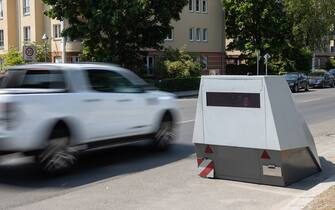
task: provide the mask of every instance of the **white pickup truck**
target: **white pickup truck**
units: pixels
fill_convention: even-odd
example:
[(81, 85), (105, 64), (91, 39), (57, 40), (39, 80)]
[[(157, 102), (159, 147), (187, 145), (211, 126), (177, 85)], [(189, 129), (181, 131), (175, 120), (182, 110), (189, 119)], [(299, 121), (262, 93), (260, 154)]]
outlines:
[(36, 64), (32, 65), (17, 66), (10, 69), (3, 80), (0, 92), (0, 154), (19, 152), (35, 156), (37, 161), (46, 172), (55, 173), (62, 172), (68, 169), (76, 162), (78, 153), (91, 148), (97, 148), (108, 145), (120, 145), (142, 140), (152, 140), (154, 146), (158, 149), (166, 149), (175, 137), (176, 102), (173, 94), (150, 89), (146, 83), (131, 71), (116, 66), (105, 64)]

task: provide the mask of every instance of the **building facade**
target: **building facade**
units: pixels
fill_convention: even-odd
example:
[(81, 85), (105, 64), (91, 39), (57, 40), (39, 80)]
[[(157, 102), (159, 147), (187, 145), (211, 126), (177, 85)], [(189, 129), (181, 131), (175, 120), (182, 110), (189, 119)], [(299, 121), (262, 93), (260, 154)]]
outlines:
[[(0, 0), (0, 54), (7, 53), (9, 49), (14, 48), (20, 51), (22, 50), (24, 45), (28, 45), (33, 43), (42, 45), (46, 42), (50, 47), (50, 51), (52, 58), (52, 62), (62, 62), (62, 53), (65, 48), (65, 62), (78, 62), (79, 55), (81, 51), (80, 43), (76, 42), (66, 42), (64, 46), (63, 43), (64, 39), (60, 36), (62, 27), (66, 27), (66, 23), (62, 23), (59, 21), (50, 19), (44, 15), (44, 11), (49, 8), (43, 4), (41, 0)], [(47, 40), (42, 40), (43, 34), (47, 34)]]
[[(170, 47), (176, 49), (185, 48), (186, 51), (196, 55), (200, 61), (204, 64), (205, 68), (204, 73), (222, 73), (224, 70), (225, 35), (224, 16), (223, 6), (220, 0), (189, 0), (188, 4), (182, 11), (179, 21), (174, 21), (170, 24), (174, 27), (170, 34), (168, 34), (164, 44), (166, 48)], [(148, 75), (154, 74), (161, 52), (151, 51), (145, 60), (147, 72)]]
[[(44, 5), (41, 0), (0, 0), (0, 54), (6, 53), (9, 49), (14, 48), (21, 51), (24, 45), (28, 45), (32, 43), (41, 44), (49, 43), (50, 51), (53, 63), (63, 62), (63, 57), (66, 57), (65, 62), (79, 62), (82, 49), (80, 42), (70, 42), (61, 37), (61, 33), (64, 27), (67, 27), (68, 23), (55, 20), (49, 18), (44, 15), (44, 11), (48, 9), (48, 6)], [(220, 0), (189, 0), (188, 4), (182, 11), (180, 21), (172, 21), (173, 30), (168, 34), (163, 47), (183, 48), (187, 51), (195, 54), (199, 60), (203, 63), (207, 72), (213, 71), (220, 72), (224, 69), (224, 64), (225, 36), (224, 29), (224, 14), (222, 5)], [(144, 60), (145, 67), (148, 75), (154, 74), (161, 52), (152, 50)], [(47, 40), (41, 38), (46, 34)]]

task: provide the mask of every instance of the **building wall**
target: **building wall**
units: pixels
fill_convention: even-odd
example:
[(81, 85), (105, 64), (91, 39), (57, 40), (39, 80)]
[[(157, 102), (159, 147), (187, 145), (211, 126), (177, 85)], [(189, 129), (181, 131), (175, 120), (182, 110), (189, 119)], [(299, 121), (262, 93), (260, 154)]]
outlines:
[[(164, 46), (167, 47), (178, 48), (182, 48), (185, 44), (187, 51), (192, 52), (222, 52), (222, 48), (224, 40), (223, 31), (224, 21), (223, 23), (224, 17), (223, 8), (220, 0), (207, 0), (208, 10), (207, 8), (207, 13), (197, 12), (193, 9), (194, 12), (190, 11), (188, 5), (184, 8), (182, 12), (180, 21), (173, 21), (172, 25), (174, 28), (174, 41), (166, 41)], [(200, 28), (202, 29), (207, 28), (208, 32), (208, 42), (189, 41), (189, 28)], [(193, 8), (195, 7), (195, 0), (193, 0)]]
[[(193, 9), (189, 10), (189, 5), (185, 6), (181, 14), (179, 21), (172, 21), (171, 25), (173, 26), (172, 40), (165, 40), (164, 47), (171, 47), (175, 49), (185, 48), (186, 51), (193, 53), (198, 56), (201, 61), (206, 63), (207, 65), (203, 73), (208, 73), (215, 69), (217, 74), (224, 69), (225, 34), (224, 21), (224, 13), (222, 4), (220, 0), (207, 0), (207, 12), (202, 12), (202, 0), (199, 0), (200, 4), (200, 12), (197, 12), (195, 8), (196, 4), (196, 0), (189, 0), (193, 2)], [(202, 37), (202, 30), (207, 28), (207, 41), (196, 41), (196, 28), (200, 28)], [(149, 56), (154, 57), (155, 61), (154, 71), (157, 70), (157, 63), (159, 59), (159, 53), (155, 53), (155, 51), (150, 51)], [(193, 42), (189, 37), (190, 29), (193, 28)], [(148, 69), (149, 64), (147, 62), (146, 67), (148, 72), (152, 71)]]
[(3, 2), (3, 17), (0, 21), (0, 29), (4, 31), (4, 46), (0, 51), (0, 55), (1, 53), (5, 53), (11, 48), (16, 47), (17, 43), (17, 37), (16, 39), (17, 34), (16, 27), (17, 23), (16, 14), (16, 4), (14, 0), (11, 1), (5, 0)]

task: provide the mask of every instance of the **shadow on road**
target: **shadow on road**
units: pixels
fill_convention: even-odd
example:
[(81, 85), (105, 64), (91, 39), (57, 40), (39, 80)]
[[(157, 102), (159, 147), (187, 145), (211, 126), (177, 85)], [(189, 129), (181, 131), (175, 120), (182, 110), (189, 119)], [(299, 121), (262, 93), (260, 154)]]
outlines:
[(0, 184), (19, 187), (30, 188), (48, 188), (46, 187), (70, 188), (85, 185), (94, 182), (99, 181), (117, 176), (143, 171), (165, 165), (185, 158), (194, 153), (194, 148), (192, 145), (176, 144), (171, 147), (170, 150), (163, 152), (153, 152), (148, 145), (142, 143), (142, 144), (106, 149), (82, 154), (78, 163), (70, 173), (59, 177), (48, 177), (42, 174), (38, 168), (34, 163), (0, 166)]
[(294, 184), (290, 185), (289, 188), (304, 190), (308, 190), (312, 188), (318, 184), (324, 181), (334, 175), (335, 175), (335, 164), (330, 161), (329, 161), (323, 157), (320, 157), (320, 159), (322, 167), (322, 172), (318, 173), (303, 180)]

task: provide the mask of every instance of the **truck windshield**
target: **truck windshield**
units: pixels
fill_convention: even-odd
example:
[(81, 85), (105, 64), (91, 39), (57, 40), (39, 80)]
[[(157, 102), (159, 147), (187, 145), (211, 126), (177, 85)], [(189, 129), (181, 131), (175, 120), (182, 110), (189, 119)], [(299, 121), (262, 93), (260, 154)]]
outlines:
[(16, 69), (18, 70), (10, 70), (3, 80), (2, 84), (2, 88), (15, 88), (36, 89), (66, 89), (65, 84), (64, 77), (62, 72), (58, 70), (22, 70)]

